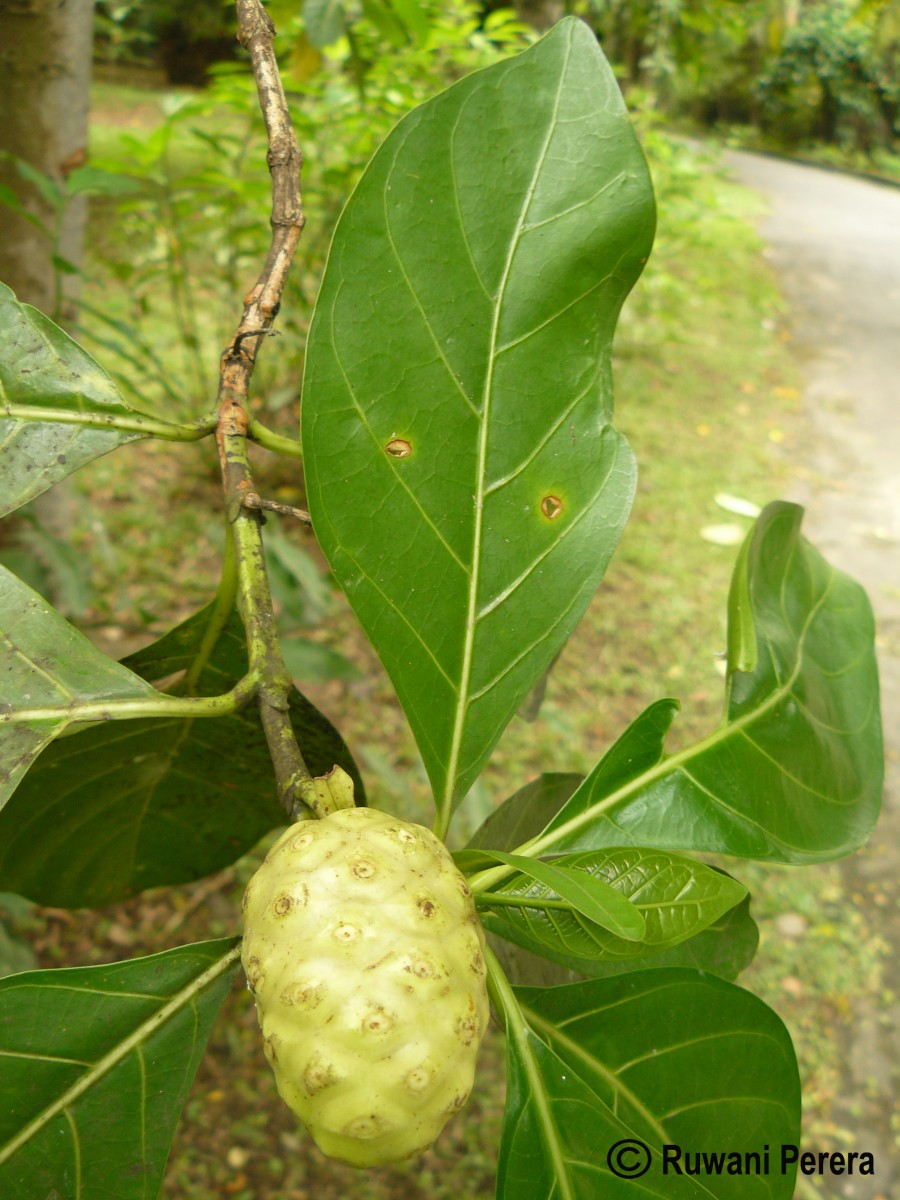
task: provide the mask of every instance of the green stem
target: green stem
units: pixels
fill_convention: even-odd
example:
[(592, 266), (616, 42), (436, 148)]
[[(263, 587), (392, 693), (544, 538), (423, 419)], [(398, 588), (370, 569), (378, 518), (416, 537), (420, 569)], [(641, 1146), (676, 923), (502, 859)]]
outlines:
[(251, 417), (248, 422), (248, 434), (251, 440), (270, 451), (298, 459), (302, 459), (302, 451), (299, 441), (271, 430)]
[(521, 1048), (525, 1046), (527, 1039), (527, 1027), (518, 1002), (500, 963), (496, 956), (489, 946), (485, 946), (484, 954), (488, 972), (488, 987), (490, 998), (496, 1010), (503, 1014), (507, 1038), (513, 1039)]
[(515, 1044), (520, 1062), (526, 1076), (538, 1131), (557, 1183), (557, 1189), (553, 1192), (563, 1200), (575, 1200), (569, 1182), (570, 1178), (556, 1124), (547, 1096), (539, 1065), (533, 1052), (532, 1041), (536, 1036), (530, 1030), (514, 992), (497, 958), (490, 948), (485, 947), (485, 958), (488, 970), (488, 985), (490, 997), (496, 1008), (504, 1014), (507, 1040)]
[(103, 430), (113, 429), (171, 441), (191, 442), (199, 440), (215, 432), (216, 416), (209, 416), (190, 424), (178, 424), (147, 417), (137, 413), (131, 415), (82, 412), (64, 409), (7, 403), (0, 410), (0, 418), (59, 424), (68, 424)]
[(226, 519), (231, 527), (236, 561), (239, 609), (245, 627), (251, 674), (256, 678), (256, 698), (275, 771), (281, 803), (293, 821), (311, 812), (318, 818), (338, 807), (327, 788), (318, 788), (305, 762), (294, 733), (290, 709), (294, 683), (281, 654), (266, 571), (261, 532), (263, 517), (248, 501), (257, 497), (249, 468), (247, 438), (255, 431), (268, 446), (293, 454), (297, 444), (250, 421), (248, 413), (249, 385), (258, 351), (277, 314), (291, 261), (305, 221), (302, 209), (299, 172), (302, 159), (293, 129), (273, 47), (274, 25), (260, 0), (236, 0), (237, 36), (250, 58), (267, 133), (272, 184), (272, 242), (258, 281), (245, 296), (242, 319), (220, 361), (219, 401), (216, 436), (225, 500)]
[(299, 820), (310, 812), (319, 818), (327, 815), (333, 809), (317, 788), (294, 735), (290, 712), (293, 681), (282, 657), (267, 575), (261, 529), (262, 521), (260, 513), (243, 505), (242, 499), (252, 488), (247, 451), (247, 420), (245, 411), (237, 399), (225, 399), (221, 406), (217, 437), (226, 503), (226, 515), (229, 522), (235, 557), (239, 608), (246, 632), (250, 670), (257, 681), (256, 693), (261, 719), (275, 770), (281, 803), (292, 820)]
[(562, 909), (570, 912), (574, 910), (571, 903), (563, 899), (547, 899), (539, 897), (531, 897), (515, 896), (491, 892), (486, 894), (482, 893), (476, 896), (476, 902), (479, 907), (514, 906), (541, 909), (549, 908)]
[(213, 697), (179, 697), (158, 693), (145, 698), (126, 700), (95, 700), (56, 706), (50, 706), (27, 709), (19, 708), (12, 712), (0, 712), (0, 724), (7, 723), (17, 724), (39, 721), (91, 721), (96, 722), (124, 719), (177, 717), (198, 718), (230, 715), (240, 710), (253, 697), (257, 682), (251, 672), (229, 692)]

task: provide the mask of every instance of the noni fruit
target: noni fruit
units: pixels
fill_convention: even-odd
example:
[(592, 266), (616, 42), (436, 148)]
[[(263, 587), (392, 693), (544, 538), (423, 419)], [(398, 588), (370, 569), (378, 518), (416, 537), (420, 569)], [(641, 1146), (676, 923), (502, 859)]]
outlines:
[(368, 808), (350, 808), (288, 828), (245, 889), (242, 959), (280, 1095), (303, 1122), (324, 1154), (362, 1168), (415, 1157), (430, 1147), (451, 1115), (463, 1107), (472, 1086), (477, 1055), (488, 1019), (484, 937), (469, 888), (443, 844), (428, 829)]

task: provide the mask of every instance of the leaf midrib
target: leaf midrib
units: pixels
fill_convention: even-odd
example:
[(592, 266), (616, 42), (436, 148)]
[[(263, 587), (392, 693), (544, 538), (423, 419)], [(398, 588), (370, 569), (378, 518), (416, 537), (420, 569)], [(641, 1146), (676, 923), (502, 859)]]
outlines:
[(173, 1016), (220, 977), (240, 956), (240, 941), (235, 946), (182, 989), (109, 1052), (98, 1060), (90, 1070), (29, 1122), (19, 1133), (0, 1149), (0, 1164), (4, 1163), (52, 1120), (67, 1109), (134, 1050), (138, 1050), (147, 1040)]
[[(530, 855), (542, 853), (556, 842), (602, 814), (617, 806), (634, 792), (642, 790), (663, 776), (683, 768), (682, 764), (700, 756), (728, 738), (743, 731), (789, 695), (801, 671), (804, 652), (804, 644), (810, 628), (830, 593), (836, 574), (831, 570), (828, 582), (816, 604), (811, 608), (797, 640), (796, 662), (791, 673), (782, 685), (775, 687), (768, 697), (757, 707), (734, 720), (727, 719), (707, 737), (675, 754), (664, 758), (655, 766), (560, 826), (534, 841), (527, 849)], [(719, 797), (713, 797), (718, 804), (723, 803)]]
[(436, 797), (435, 831), (443, 838), (449, 824), (469, 703), (481, 575), (481, 562), (492, 391), (501, 313), (512, 265), (523, 231), (526, 215), (530, 207), (557, 123), (560, 101), (571, 53), (570, 40), (557, 86), (552, 115), (511, 237), (495, 300), (488, 352), (479, 430), (472, 559), (467, 604), (460, 685), (454, 720), (443, 797)]

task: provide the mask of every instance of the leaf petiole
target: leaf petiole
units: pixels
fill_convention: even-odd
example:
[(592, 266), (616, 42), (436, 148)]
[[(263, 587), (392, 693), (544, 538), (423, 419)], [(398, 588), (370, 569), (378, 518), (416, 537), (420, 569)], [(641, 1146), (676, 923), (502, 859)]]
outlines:
[(521, 896), (492, 892), (475, 895), (476, 903), (479, 908), (490, 908), (501, 906), (526, 907), (540, 909), (561, 909), (571, 912), (574, 906), (567, 900), (530, 896)]
[(123, 700), (105, 699), (76, 702), (67, 705), (47, 706), (4, 711), (0, 708), (0, 724), (27, 724), (46, 721), (87, 722), (144, 718), (188, 717), (219, 717), (236, 713), (251, 700), (257, 689), (257, 678), (251, 673), (246, 676), (229, 692), (210, 697), (187, 697), (171, 696), (161, 693), (146, 698)]
[(299, 441), (281, 434), (268, 428), (252, 417), (248, 420), (248, 435), (251, 440), (266, 449), (293, 458), (302, 459), (302, 450)]
[(204, 417), (193, 423), (179, 424), (166, 421), (136, 413), (127, 414), (95, 412), (21, 404), (6, 403), (0, 411), (0, 419), (6, 419), (57, 424), (66, 424), (101, 430), (112, 430), (171, 441), (190, 442), (200, 440), (214, 432), (216, 424), (216, 415)]

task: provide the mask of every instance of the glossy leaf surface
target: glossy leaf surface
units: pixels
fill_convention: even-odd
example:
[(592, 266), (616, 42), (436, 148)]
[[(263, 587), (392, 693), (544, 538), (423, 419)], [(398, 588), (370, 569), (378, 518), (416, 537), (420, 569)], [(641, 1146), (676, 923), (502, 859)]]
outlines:
[(28, 972), (0, 980), (0, 1192), (6, 1200), (34, 1200), (38, 1197), (95, 1200), (152, 1200), (158, 1192), (175, 1126), (200, 1060), (212, 1024), (238, 966), (238, 944), (228, 939), (187, 946), (143, 959), (106, 966)]
[(523, 874), (524, 892), (498, 890), (506, 899), (540, 899), (549, 904), (564, 902), (567, 907), (559, 910), (560, 914), (568, 913), (575, 918), (582, 917), (623, 939), (640, 942), (646, 934), (645, 920), (625, 892), (617, 889), (599, 872), (593, 872), (576, 856), (564, 857), (549, 863), (494, 851), (489, 853), (498, 860), (514, 867)]
[[(127, 442), (142, 436), (140, 432), (92, 428), (59, 420), (57, 415), (90, 414), (101, 418), (115, 416), (141, 417), (123, 398), (112, 380), (92, 357), (36, 308), (18, 302), (10, 289), (0, 283), (0, 340), (4, 349), (0, 367), (0, 453), (4, 472), (0, 485), (0, 516), (15, 510), (86, 463)], [(28, 417), (8, 415), (25, 411)]]
[[(722, 1200), (791, 1200), (794, 1173), (780, 1174), (780, 1162), (767, 1174), (725, 1174), (696, 1178), (661, 1173), (659, 1149), (669, 1143), (693, 1150), (719, 1149), (752, 1152), (799, 1141), (800, 1097), (798, 1073), (790, 1037), (778, 1017), (757, 998), (735, 986), (691, 970), (668, 968), (542, 990), (516, 989), (522, 1013), (536, 1037), (508, 1038), (511, 1071), (498, 1180), (498, 1200), (634, 1200), (695, 1198)], [(615, 1142), (637, 1138), (651, 1149), (652, 1165), (642, 1176), (623, 1180), (611, 1172), (607, 1157)]]
[[(735, 880), (700, 863), (660, 851), (641, 849), (615, 849), (574, 854), (554, 861), (554, 867), (564, 863), (571, 874), (584, 874), (607, 885), (642, 915), (643, 930), (635, 937), (617, 936), (608, 923), (586, 919), (585, 913), (545, 904), (561, 898), (550, 882), (518, 876), (490, 892), (479, 894), (479, 903), (490, 904), (493, 895), (501, 898), (483, 918), (486, 928), (589, 975), (592, 962), (635, 958), (649, 951), (660, 951), (684, 941), (716, 921), (743, 899), (747, 890)], [(533, 905), (512, 903), (531, 900)]]
[[(73, 907), (107, 904), (153, 886), (185, 882), (203, 877), (235, 861), (268, 831), (287, 822), (278, 799), (268, 747), (254, 705), (232, 716), (197, 719), (164, 717), (101, 724), (65, 738), (47, 748), (0, 815), (0, 890), (18, 891), (43, 904)], [(291, 697), (291, 717), (310, 770), (321, 775), (338, 763), (353, 777), (358, 799), (364, 796), (358, 772), (345, 744), (329, 721), (296, 690)], [(125, 660), (134, 672), (159, 680), (190, 668), (197, 658), (215, 609), (210, 605), (152, 645)], [(196, 695), (226, 692), (246, 671), (245, 643), (239, 618), (232, 612), (197, 679)]]
[(146, 699), (156, 694), (152, 687), (128, 669), (106, 657), (49, 605), (47, 601), (0, 565), (0, 808), (6, 801), (41, 750), (73, 721), (80, 701)]
[[(759, 859), (798, 863), (820, 861), (845, 855), (865, 842), (879, 812), (883, 772), (883, 753), (872, 610), (861, 586), (829, 564), (799, 533), (802, 510), (793, 504), (775, 503), (763, 510), (737, 568), (747, 576), (740, 589), (750, 599), (731, 609), (730, 618), (746, 622), (748, 604), (756, 636), (755, 665), (744, 672), (729, 660), (726, 719), (710, 737), (611, 789), (600, 764), (552, 821), (537, 843), (543, 854), (623, 844), (721, 852)], [(728, 642), (749, 667), (746, 632)]]
[(511, 716), (564, 643), (598, 585), (628, 514), (634, 487), (634, 457), (612, 425), (610, 346), (619, 309), (650, 251), (654, 218), (650, 181), (616, 84), (593, 35), (581, 21), (564, 20), (527, 52), (469, 77), (403, 119), (370, 165), (339, 222), (310, 333), (303, 393), (303, 439), (309, 502), (317, 535), (336, 575), (394, 682), (431, 778), (442, 824), (470, 786)]
[(669, 948), (653, 951), (647, 946), (639, 957), (586, 959), (570, 958), (558, 946), (552, 949), (538, 943), (528, 944), (526, 936), (517, 934), (515, 942), (506, 940), (491, 912), (482, 914), (482, 923), (494, 937), (493, 946), (511, 982), (520, 985), (547, 987), (573, 982), (578, 978), (602, 978), (651, 969), (674, 967), (689, 967), (733, 982), (753, 962), (759, 943), (759, 929), (750, 914), (750, 896), (698, 933)]

